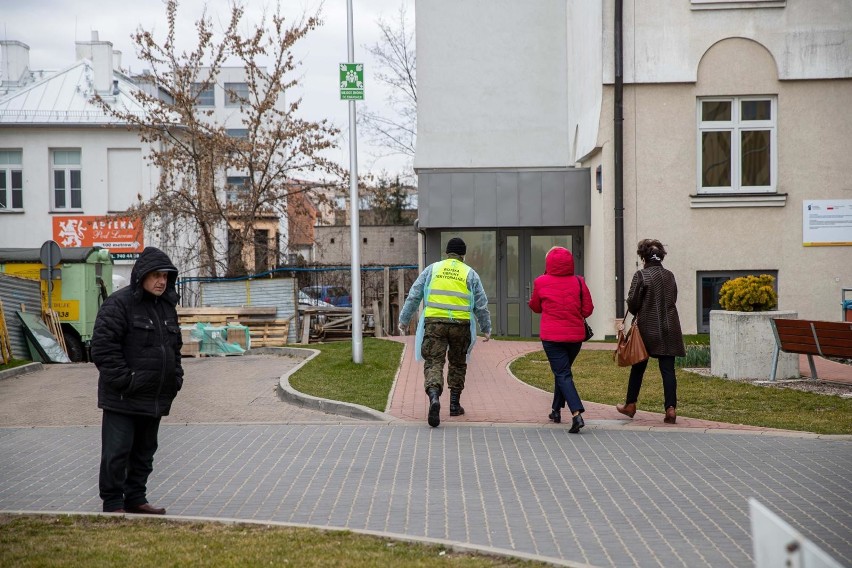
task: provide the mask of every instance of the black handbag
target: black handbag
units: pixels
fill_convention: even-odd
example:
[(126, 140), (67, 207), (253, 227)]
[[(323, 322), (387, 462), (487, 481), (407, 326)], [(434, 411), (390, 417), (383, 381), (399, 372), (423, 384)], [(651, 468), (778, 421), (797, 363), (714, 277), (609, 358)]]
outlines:
[[(584, 317), (583, 320), (585, 331), (585, 337), (583, 341), (589, 341), (593, 337), (594, 333), (591, 327), (588, 323)], [(582, 288), (582, 282), (578, 275), (576, 277), (580, 286), (580, 307), (582, 312), (583, 297)]]

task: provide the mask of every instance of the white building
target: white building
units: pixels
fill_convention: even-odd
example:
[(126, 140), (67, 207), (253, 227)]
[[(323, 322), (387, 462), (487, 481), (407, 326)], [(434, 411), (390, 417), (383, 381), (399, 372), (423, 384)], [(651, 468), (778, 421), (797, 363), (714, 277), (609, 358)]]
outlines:
[(91, 41), (76, 43), (76, 62), (60, 71), (30, 71), (29, 46), (17, 41), (0, 41), (0, 203), (0, 247), (39, 248), (44, 241), (54, 239), (62, 246), (84, 246), (101, 245), (111, 249), (116, 259), (115, 274), (128, 279), (133, 259), (152, 235), (145, 235), (141, 227), (118, 222), (104, 223), (99, 218), (124, 211), (136, 200), (149, 198), (157, 186), (158, 174), (144, 162), (149, 149), (141, 143), (137, 134), (107, 115), (89, 100), (96, 92), (111, 104), (130, 110), (141, 110), (129, 93), (135, 87), (128, 77), (119, 72), (120, 55), (109, 42), (98, 40), (96, 31)]
[[(182, 246), (173, 239), (130, 221), (105, 221), (104, 216), (124, 212), (131, 204), (151, 198), (157, 192), (160, 171), (146, 160), (151, 147), (141, 142), (138, 134), (91, 102), (96, 93), (114, 107), (141, 114), (145, 111), (131, 94), (136, 89), (159, 90), (158, 96), (170, 96), (143, 75), (132, 79), (119, 71), (121, 57), (109, 41), (100, 41), (95, 31), (90, 42), (76, 42), (76, 62), (61, 71), (30, 71), (29, 46), (17, 41), (0, 41), (0, 247), (36, 248), (51, 238), (63, 246), (103, 246), (111, 251), (116, 264), (116, 281), (128, 282), (134, 260), (146, 245), (160, 246), (169, 251), (185, 276), (194, 274), (193, 266), (181, 266), (181, 250), (198, 249), (195, 235), (179, 235), (192, 245)], [(247, 87), (243, 68), (222, 68), (214, 86), (201, 94), (199, 111), (213, 110), (209, 119), (225, 127), (228, 135), (245, 137), (244, 113), (232, 93), (245, 93)], [(279, 242), (287, 242), (287, 219), (276, 212), (262, 213), (255, 222), (255, 243), (242, 249), (247, 270), (259, 273), (278, 266)], [(238, 171), (223, 171), (216, 179), (223, 201), (235, 200), (245, 184), (245, 173)], [(229, 235), (223, 228), (220, 237), (225, 244)]]
[[(418, 143), (415, 166), (419, 179), (419, 226), (425, 237), (424, 263), (439, 259), (448, 238), (461, 234), (468, 242), (468, 259), (484, 279), (498, 333), (537, 336), (539, 320), (525, 307), (533, 278), (542, 273), (545, 253), (554, 244), (571, 247), (597, 304), (591, 324), (611, 336), (613, 319), (624, 313), (624, 298), (637, 262), (634, 249), (641, 238), (659, 238), (670, 251), (664, 264), (678, 276), (680, 316), (685, 333), (705, 332), (722, 281), (746, 273), (769, 273), (777, 277), (780, 309), (797, 311), (802, 318), (839, 320), (841, 288), (852, 288), (852, 163), (846, 156), (845, 136), (852, 128), (852, 3), (847, 1), (713, 0), (623, 2), (621, 57), (615, 58), (615, 14), (621, 0), (515, 2), (511, 0), (431, 0), (416, 2), (418, 73)], [(624, 120), (616, 120), (616, 98)], [(616, 73), (616, 59), (624, 63), (621, 73)]]

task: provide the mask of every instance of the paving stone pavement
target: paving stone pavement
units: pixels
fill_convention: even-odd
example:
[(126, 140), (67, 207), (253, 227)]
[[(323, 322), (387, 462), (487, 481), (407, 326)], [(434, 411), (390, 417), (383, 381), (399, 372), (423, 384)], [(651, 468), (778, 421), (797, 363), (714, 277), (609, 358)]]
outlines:
[[(589, 428), (579, 436), (545, 424), (482, 424), (446, 421), (435, 430), (418, 421), (362, 422), (302, 409), (268, 398), (270, 379), (293, 368), (298, 362), (267, 357), (193, 359), (186, 367), (193, 378), (181, 394), (185, 409), (203, 404), (203, 397), (231, 396), (230, 405), (242, 408), (236, 419), (219, 405), (161, 427), (160, 446), (149, 483), (150, 502), (167, 507), (170, 515), (298, 523), (437, 539), (530, 554), (566, 566), (753, 566), (753, 557), (747, 500), (754, 496), (842, 564), (852, 566), (852, 442), (849, 438), (693, 429)], [(100, 512), (96, 486), (101, 434), (87, 414), (93, 404), (93, 369), (81, 364), (78, 378), (65, 366), (0, 381), (0, 511)], [(20, 403), (28, 414), (56, 423), (51, 427), (9, 423)], [(67, 426), (39, 409), (38, 398), (47, 399), (50, 413), (62, 413)], [(250, 409), (273, 407), (275, 420), (260, 411), (257, 418), (245, 419)], [(222, 392), (209, 387), (220, 379)]]

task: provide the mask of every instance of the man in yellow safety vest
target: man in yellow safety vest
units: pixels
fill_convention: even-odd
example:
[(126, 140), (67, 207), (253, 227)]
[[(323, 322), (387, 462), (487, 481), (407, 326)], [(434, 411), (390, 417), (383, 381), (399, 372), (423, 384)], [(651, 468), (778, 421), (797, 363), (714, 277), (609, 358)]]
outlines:
[(436, 428), (440, 422), (440, 396), (443, 390), (443, 369), (446, 359), (448, 363), (447, 383), (450, 389), (450, 416), (458, 416), (465, 413), (460, 404), (461, 393), (464, 388), (467, 360), (475, 342), (477, 325), (484, 334), (486, 342), (490, 339), (491, 323), (488, 307), (488, 300), (479, 276), (472, 268), (464, 263), (466, 244), (461, 238), (456, 237), (449, 240), (446, 248), (447, 258), (429, 265), (418, 277), (412, 286), (399, 317), (399, 331), (405, 334), (414, 313), (423, 301), (424, 307), (419, 319), (416, 335), (415, 350), (416, 359), (424, 361), (424, 386), (429, 399), (428, 424)]

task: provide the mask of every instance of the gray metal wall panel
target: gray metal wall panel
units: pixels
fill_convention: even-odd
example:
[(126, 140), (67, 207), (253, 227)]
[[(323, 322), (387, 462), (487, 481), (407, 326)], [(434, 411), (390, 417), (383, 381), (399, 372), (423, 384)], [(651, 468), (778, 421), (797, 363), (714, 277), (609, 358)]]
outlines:
[(565, 220), (566, 203), (565, 176), (557, 173), (549, 172), (541, 172), (541, 212), (542, 226), (560, 226)]
[(509, 227), (518, 226), (518, 213), (519, 209), (518, 200), (518, 174), (514, 172), (501, 172), (497, 174), (497, 184), (496, 193), (489, 197), (497, 203), (497, 227)]
[(11, 350), (15, 359), (31, 360), (31, 356), (27, 346), (22, 323), (16, 312), (21, 310), (21, 303), (25, 306), (27, 312), (41, 314), (41, 298), (39, 281), (17, 277), (0, 273), (0, 298), (3, 304), (4, 318), (9, 335)]
[[(280, 319), (288, 319), (296, 313), (296, 294), (295, 290), (296, 280), (292, 278), (278, 278), (265, 280), (210, 282), (201, 283), (201, 306), (244, 307), (248, 306), (259, 307), (268, 307), (273, 306), (277, 308), (276, 317)], [(288, 342), (293, 343), (298, 342), (297, 323), (293, 317), (288, 333)]]
[(453, 170), (427, 171), (418, 174), (419, 192), (419, 226), (424, 229), (435, 228), (490, 228), (587, 226), (591, 225), (590, 170), (586, 168), (548, 170)]
[(498, 201), (492, 197), (496, 194), (497, 186), (497, 174), (493, 173), (480, 173), (474, 176), (474, 198), (477, 205), (474, 210), (474, 226), (479, 227), (492, 227), (497, 226), (498, 206)]
[(519, 203), (518, 224), (521, 226), (537, 227), (542, 226), (542, 197), (541, 172), (521, 172), (519, 175)]
[[(569, 176), (566, 180), (564, 226), (587, 226), (591, 225), (591, 196), (589, 186), (585, 184), (580, 176)], [(588, 183), (588, 174), (585, 179)], [(589, 170), (585, 170), (587, 174)]]
[(462, 174), (451, 174), (451, 185), (452, 189), (451, 198), (451, 222), (454, 227), (461, 226), (471, 222), (474, 217), (475, 204), (474, 199), (474, 176)]

